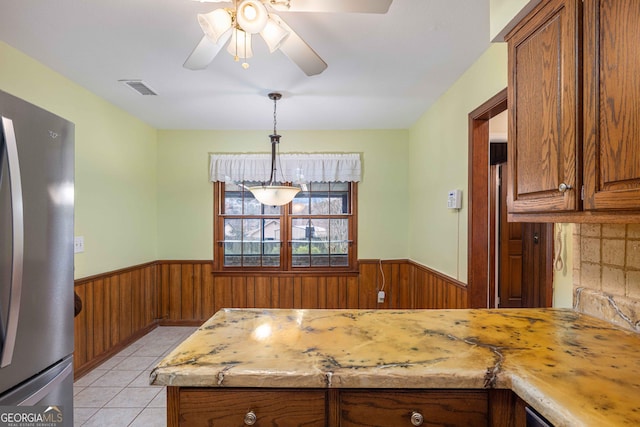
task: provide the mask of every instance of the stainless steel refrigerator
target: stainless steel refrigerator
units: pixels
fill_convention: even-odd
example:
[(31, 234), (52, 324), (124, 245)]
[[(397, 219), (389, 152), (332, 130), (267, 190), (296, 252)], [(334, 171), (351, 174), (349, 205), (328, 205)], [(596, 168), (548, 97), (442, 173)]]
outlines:
[(63, 414), (63, 426), (73, 426), (73, 322), (74, 146), (74, 124), (38, 107), (0, 90), (0, 378), (0, 406), (45, 407), (53, 406)]

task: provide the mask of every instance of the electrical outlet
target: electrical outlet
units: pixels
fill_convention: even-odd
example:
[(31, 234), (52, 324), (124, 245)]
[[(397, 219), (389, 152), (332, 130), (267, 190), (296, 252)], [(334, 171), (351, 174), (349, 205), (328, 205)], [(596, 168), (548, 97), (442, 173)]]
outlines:
[(378, 296), (377, 301), (379, 303), (384, 303), (385, 299), (385, 292), (381, 290), (381, 291), (378, 292)]
[(84, 252), (84, 237), (82, 236), (77, 236), (75, 237), (74, 238), (74, 253), (80, 253)]

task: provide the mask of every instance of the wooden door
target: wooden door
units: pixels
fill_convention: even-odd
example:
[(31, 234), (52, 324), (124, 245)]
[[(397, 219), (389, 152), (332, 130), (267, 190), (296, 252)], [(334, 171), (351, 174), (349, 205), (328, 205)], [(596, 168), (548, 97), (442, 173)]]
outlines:
[[(500, 185), (497, 191), (500, 195), (499, 202), (499, 223), (498, 291), (498, 308), (550, 307), (552, 303), (552, 254), (553, 224), (541, 223), (516, 223), (507, 221), (506, 192), (506, 185)], [(508, 168), (504, 164), (499, 166), (500, 182), (504, 183), (508, 182)]]
[(640, 0), (585, 0), (584, 11), (584, 100), (585, 128), (584, 157), (585, 209), (640, 209), (640, 78), (640, 55), (638, 51), (640, 40)]
[(540, 307), (552, 307), (552, 289), (553, 273), (552, 269), (553, 239), (553, 224), (543, 223), (524, 223), (522, 231), (523, 243), (522, 272), (522, 303), (521, 307), (533, 308)]
[(522, 275), (523, 248), (522, 233), (523, 223), (507, 222), (506, 193), (507, 170), (506, 165), (501, 165), (498, 169), (502, 172), (500, 181), (506, 184), (500, 186), (499, 243), (498, 278), (498, 302), (497, 306), (501, 308), (510, 308), (523, 307), (522, 302), (523, 298), (522, 293), (523, 288), (522, 283), (523, 276)]
[[(579, 45), (581, 33), (580, 18), (581, 0), (551, 0), (542, 3), (520, 24), (507, 36), (509, 65), (508, 86), (509, 120), (509, 164), (511, 180), (508, 202), (510, 213), (562, 211), (572, 211), (580, 208), (579, 204), (580, 166), (580, 130), (580, 88), (578, 74), (580, 67)], [(566, 185), (567, 191), (559, 191), (561, 184)]]

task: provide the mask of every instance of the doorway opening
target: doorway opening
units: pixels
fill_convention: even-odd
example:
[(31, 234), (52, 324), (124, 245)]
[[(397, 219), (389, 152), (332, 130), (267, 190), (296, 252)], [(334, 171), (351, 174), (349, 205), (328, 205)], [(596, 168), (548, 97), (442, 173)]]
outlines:
[(469, 231), (468, 254), (468, 307), (475, 308), (551, 307), (552, 301), (553, 224), (535, 223), (511, 223), (507, 222), (506, 189), (507, 185), (506, 136), (492, 142), (490, 136), (490, 122), (507, 110), (507, 90), (506, 88), (469, 114), (469, 212), (468, 225)]

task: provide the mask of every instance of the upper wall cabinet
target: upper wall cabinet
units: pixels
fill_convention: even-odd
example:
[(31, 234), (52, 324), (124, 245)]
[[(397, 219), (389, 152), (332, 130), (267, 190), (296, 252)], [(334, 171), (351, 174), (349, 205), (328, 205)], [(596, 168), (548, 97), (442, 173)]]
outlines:
[(640, 209), (640, 0), (590, 0), (585, 2), (584, 16), (584, 209)]
[(508, 101), (509, 105), (509, 167), (511, 171), (508, 196), (508, 208), (511, 220), (582, 222), (640, 222), (640, 77), (640, 55), (638, 49), (640, 37), (640, 0), (549, 0), (544, 1), (522, 20), (507, 37), (509, 57)]
[(509, 49), (508, 101), (509, 105), (509, 165), (512, 184), (508, 192), (509, 212), (565, 211), (576, 210), (579, 206), (576, 188), (580, 184), (576, 166), (578, 162), (579, 146), (578, 118), (579, 86), (579, 0), (550, 0), (537, 7), (508, 37)]

